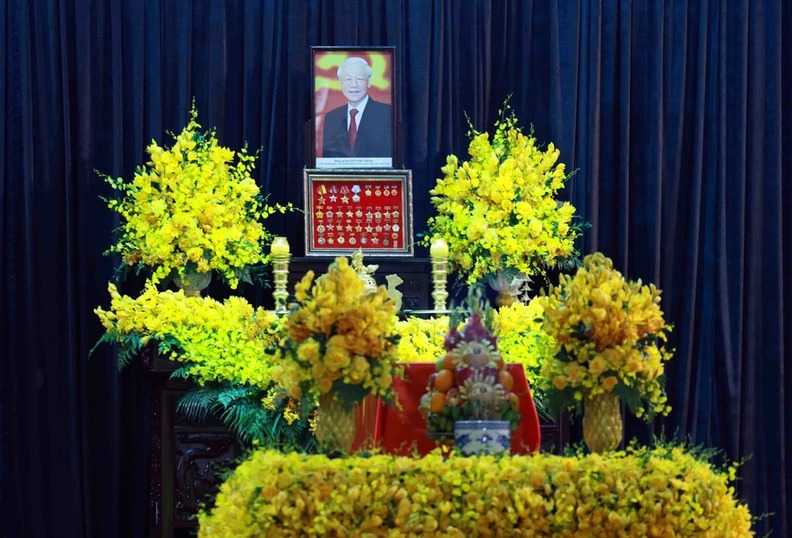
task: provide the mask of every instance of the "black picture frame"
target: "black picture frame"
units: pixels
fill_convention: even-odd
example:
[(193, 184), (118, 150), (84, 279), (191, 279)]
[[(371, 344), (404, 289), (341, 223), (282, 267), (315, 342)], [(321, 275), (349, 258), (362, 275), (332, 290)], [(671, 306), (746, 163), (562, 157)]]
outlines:
[[(347, 46), (326, 47), (314, 45), (311, 49), (311, 76), (312, 92), (309, 166), (318, 169), (391, 169), (402, 162), (397, 141), (398, 104), (396, 51), (394, 46), (367, 47)], [(350, 146), (349, 116), (345, 108), (350, 101), (367, 98), (365, 106), (357, 120), (354, 147)], [(370, 77), (360, 74), (366, 68), (355, 59), (345, 65), (345, 70), (359, 76), (347, 76), (348, 83), (342, 83), (338, 76), (338, 71), (343, 62), (353, 58), (362, 59), (371, 70)]]

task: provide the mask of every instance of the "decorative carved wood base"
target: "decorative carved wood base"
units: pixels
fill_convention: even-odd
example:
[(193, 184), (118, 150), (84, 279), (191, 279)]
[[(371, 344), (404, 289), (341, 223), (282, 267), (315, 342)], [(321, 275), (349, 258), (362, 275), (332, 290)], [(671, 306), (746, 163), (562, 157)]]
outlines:
[(194, 516), (202, 506), (210, 502), (208, 496), (214, 494), (221, 481), (222, 472), (240, 453), (232, 437), (226, 432), (175, 431), (174, 442), (174, 462), (175, 470), (174, 493), (174, 526), (182, 526), (191, 527), (195, 526)]
[(217, 490), (221, 482), (222, 471), (234, 462), (242, 452), (232, 436), (219, 421), (210, 417), (200, 425), (187, 421), (184, 416), (176, 413), (176, 404), (183, 394), (191, 388), (191, 384), (181, 381), (168, 379), (175, 367), (173, 363), (157, 357), (155, 349), (151, 346), (144, 351), (144, 365), (152, 379), (152, 393), (149, 480), (149, 522), (150, 536), (168, 538), (182, 536), (193, 536), (197, 522), (194, 518), (200, 508)]

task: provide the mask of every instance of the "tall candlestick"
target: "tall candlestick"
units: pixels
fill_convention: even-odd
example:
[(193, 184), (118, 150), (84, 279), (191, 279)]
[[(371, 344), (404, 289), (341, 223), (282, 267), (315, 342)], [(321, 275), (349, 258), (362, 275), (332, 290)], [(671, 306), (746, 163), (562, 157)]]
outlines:
[(273, 241), (271, 248), (271, 255), (272, 259), (274, 287), (273, 296), (276, 311), (281, 312), (286, 311), (286, 303), (288, 299), (287, 283), (288, 281), (288, 268), (291, 255), (288, 240), (284, 237), (276, 237)]
[(449, 294), (446, 290), (449, 253), (447, 242), (441, 238), (437, 238), (433, 240), (430, 249), (430, 254), (432, 266), (432, 274), (433, 288), (432, 297), (434, 301), (434, 310), (439, 311), (443, 311), (447, 310), (447, 306), (446, 302)]

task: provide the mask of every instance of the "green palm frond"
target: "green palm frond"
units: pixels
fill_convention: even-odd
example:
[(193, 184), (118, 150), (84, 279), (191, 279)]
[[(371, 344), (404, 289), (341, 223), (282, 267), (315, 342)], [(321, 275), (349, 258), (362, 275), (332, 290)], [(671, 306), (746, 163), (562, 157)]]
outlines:
[(197, 422), (202, 422), (213, 409), (217, 405), (219, 393), (223, 391), (223, 387), (207, 386), (196, 388), (184, 394), (177, 404), (177, 413), (183, 414), (187, 419)]
[(142, 343), (140, 334), (136, 333), (125, 335), (119, 346), (117, 356), (117, 368), (120, 370), (124, 368), (138, 356), (144, 347)]
[(102, 343), (106, 343), (111, 344), (119, 342), (120, 336), (116, 329), (109, 329), (100, 337), (88, 353), (89, 359), (96, 350)]
[(158, 347), (158, 353), (161, 355), (177, 354), (178, 355), (184, 353), (183, 349), (180, 343), (176, 338), (171, 335), (166, 334), (159, 340)]
[(178, 368), (171, 373), (170, 379), (190, 379), (190, 374), (192, 370), (192, 364), (188, 364)]
[(243, 444), (248, 444), (255, 439), (263, 442), (262, 433), (266, 429), (267, 423), (272, 421), (269, 410), (263, 408), (260, 402), (254, 400), (247, 393), (240, 397), (237, 389), (235, 398), (231, 393), (225, 395), (230, 403), (224, 406), (221, 416), (222, 420)]
[[(248, 401), (254, 393), (258, 394), (260, 390), (240, 385), (229, 385), (224, 386), (224, 390), (218, 394), (218, 402), (223, 408), (228, 409), (238, 403), (243, 404), (248, 404)], [(259, 394), (258, 399), (260, 400), (261, 396)], [(258, 403), (257, 407), (261, 407)]]
[[(189, 420), (199, 422), (205, 420), (209, 414), (216, 415), (243, 446), (250, 446), (255, 443), (259, 446), (284, 450), (298, 450), (302, 452), (312, 453), (317, 451), (315, 439), (310, 430), (309, 415), (314, 407), (314, 403), (306, 401), (302, 402), (302, 414), (290, 424), (284, 417), (284, 402), (273, 409), (265, 408), (261, 400), (268, 392), (259, 388), (232, 384), (214, 384), (195, 388), (184, 395), (177, 404), (177, 412), (182, 414)], [(179, 370), (189, 371), (189, 365)]]

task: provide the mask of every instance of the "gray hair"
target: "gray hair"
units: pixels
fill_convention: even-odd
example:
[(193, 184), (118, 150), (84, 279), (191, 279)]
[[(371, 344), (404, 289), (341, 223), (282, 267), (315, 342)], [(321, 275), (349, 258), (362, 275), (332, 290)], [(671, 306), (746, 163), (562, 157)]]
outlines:
[(337, 72), (337, 76), (340, 81), (342, 75), (342, 71), (348, 66), (354, 64), (360, 64), (364, 67), (367, 77), (371, 79), (372, 73), (372, 69), (369, 65), (363, 58), (357, 57), (349, 57), (342, 62), (339, 66)]

